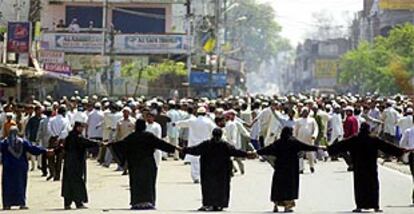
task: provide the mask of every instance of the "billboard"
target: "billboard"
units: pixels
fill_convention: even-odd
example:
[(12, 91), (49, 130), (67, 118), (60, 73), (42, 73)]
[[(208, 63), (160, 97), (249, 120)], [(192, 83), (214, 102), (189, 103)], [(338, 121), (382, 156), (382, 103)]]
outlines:
[(191, 86), (205, 87), (209, 87), (210, 85), (210, 74), (212, 75), (211, 78), (211, 87), (225, 87), (227, 83), (227, 74), (225, 73), (212, 73), (200, 71), (192, 71), (190, 74), (190, 81), (189, 81)]
[[(119, 35), (115, 35), (113, 49), (115, 53), (124, 54), (185, 54), (187, 51), (187, 43), (188, 43), (186, 35), (149, 35), (121, 34)], [(48, 50), (61, 51), (75, 53), (101, 53), (103, 44), (102, 34), (78, 33), (43, 33), (42, 40), (48, 44), (43, 47)], [(112, 42), (108, 39), (106, 43), (107, 48), (106, 49), (108, 53)]]
[(115, 51), (119, 53), (162, 53), (181, 54), (186, 53), (187, 49), (186, 43), (187, 43), (185, 35), (143, 35), (125, 34), (123, 35), (117, 35), (115, 38)]
[(14, 53), (28, 53), (30, 50), (31, 32), (30, 23), (28, 22), (9, 22), (8, 24), (7, 41), (7, 52)]
[(414, 8), (414, 1), (412, 0), (380, 0), (379, 5), (381, 9), (386, 10), (413, 10)]
[(69, 66), (65, 64), (61, 64), (48, 63), (44, 64), (44, 69), (47, 71), (58, 73), (60, 74), (71, 75), (71, 70), (70, 66)]
[(39, 59), (41, 63), (47, 63), (62, 64), (64, 63), (64, 59), (65, 55), (64, 52), (59, 51), (55, 51), (41, 50), (39, 53)]
[(334, 59), (318, 59), (315, 61), (315, 65), (314, 76), (316, 79), (336, 79), (337, 75), (338, 65), (338, 60)]

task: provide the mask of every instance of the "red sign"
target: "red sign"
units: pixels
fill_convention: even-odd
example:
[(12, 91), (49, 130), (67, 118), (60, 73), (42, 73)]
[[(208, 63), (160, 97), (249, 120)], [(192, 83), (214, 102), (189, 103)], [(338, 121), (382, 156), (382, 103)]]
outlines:
[(30, 49), (30, 35), (31, 37), (30, 28), (30, 23), (28, 22), (10, 22), (8, 23), (7, 44), (7, 50), (8, 52), (21, 53), (28, 53)]
[(46, 63), (45, 65), (44, 63), (44, 69), (47, 71), (49, 71), (64, 74), (70, 75), (71, 73), (71, 67), (69, 65), (63, 64)]

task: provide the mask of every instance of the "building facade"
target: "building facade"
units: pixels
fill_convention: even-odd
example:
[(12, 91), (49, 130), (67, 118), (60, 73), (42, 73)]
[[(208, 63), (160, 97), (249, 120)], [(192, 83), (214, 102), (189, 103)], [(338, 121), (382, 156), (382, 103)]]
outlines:
[[(121, 71), (123, 66), (129, 63), (134, 62), (143, 67), (151, 63), (157, 63), (165, 59), (180, 60), (185, 60), (188, 52), (188, 45), (192, 39), (185, 35), (186, 31), (183, 20), (183, 7), (185, 10), (184, 0), (103, 0), (99, 1), (79, 0), (47, 0), (42, 2), (41, 21), (42, 29), (39, 54), (41, 64), (51, 70), (59, 71), (64, 70), (70, 71), (74, 75), (81, 75), (88, 79), (89, 85), (87, 92), (110, 95), (121, 95), (132, 93), (127, 88), (135, 89), (137, 82), (129, 77), (123, 77)], [(139, 91), (145, 94), (148, 90)]]
[(363, 10), (357, 13), (351, 27), (352, 35), (351, 39), (354, 47), (356, 47), (361, 41), (365, 41), (372, 42), (378, 36), (387, 36), (390, 31), (397, 26), (407, 23), (414, 23), (414, 1), (410, 0), (364, 0), (364, 5)]
[(338, 68), (340, 57), (350, 49), (351, 45), (349, 39), (339, 38), (337, 39), (332, 39), (321, 41), (308, 39), (302, 44), (298, 45), (296, 52), (296, 58), (293, 67), (293, 74), (288, 74), (289, 78), (295, 81), (292, 83), (293, 91), (308, 91), (312, 89), (337, 89), (339, 86), (337, 80), (340, 72)]

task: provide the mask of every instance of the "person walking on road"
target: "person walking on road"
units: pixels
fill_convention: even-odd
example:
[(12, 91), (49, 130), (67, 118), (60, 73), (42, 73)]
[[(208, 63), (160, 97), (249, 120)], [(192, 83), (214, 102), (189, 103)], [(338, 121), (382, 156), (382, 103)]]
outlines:
[(87, 192), (85, 182), (86, 184), (86, 153), (88, 148), (96, 147), (99, 146), (98, 142), (89, 140), (82, 136), (83, 130), (84, 132), (85, 125), (79, 122), (75, 122), (73, 130), (69, 134), (67, 138), (65, 139), (65, 143), (63, 147), (64, 153), (63, 178), (62, 176), (62, 197), (64, 197), (64, 206), (65, 210), (71, 209), (71, 205), (73, 201), (78, 209), (85, 209), (84, 203), (88, 202)]
[[(206, 116), (207, 112), (205, 107), (200, 107), (197, 111), (197, 117), (193, 117), (189, 119), (177, 122), (175, 125), (179, 128), (189, 128), (189, 139), (188, 146), (190, 147), (195, 146), (206, 140), (210, 139), (212, 131), (216, 126), (212, 120)], [(191, 176), (194, 183), (200, 183), (200, 172), (199, 157), (194, 156), (190, 155), (186, 155), (190, 161), (191, 165)]]
[(26, 154), (28, 153), (35, 155), (45, 154), (47, 150), (41, 147), (34, 146), (30, 142), (18, 137), (19, 130), (16, 126), (12, 126), (9, 131), (9, 135), (7, 138), (0, 142), (0, 150), (2, 154), (2, 161), (3, 165), (2, 170), (2, 202), (4, 210), (10, 210), (12, 206), (20, 206), (20, 209), (29, 209), (26, 205), (26, 192), (28, 172), (28, 160)]
[(329, 154), (333, 155), (345, 152), (349, 152), (351, 157), (353, 167), (354, 189), (356, 208), (353, 212), (360, 212), (364, 209), (373, 209), (377, 212), (382, 212), (379, 205), (379, 190), (378, 169), (377, 164), (378, 152), (379, 150), (385, 153), (399, 157), (403, 154), (405, 150), (385, 141), (381, 140), (381, 139), (370, 135), (370, 125), (364, 122), (361, 126), (359, 134), (334, 144), (328, 147)]
[(205, 141), (198, 145), (191, 147), (183, 148), (183, 152), (186, 154), (190, 154), (196, 156), (200, 156), (201, 190), (202, 188), (202, 202), (203, 206), (198, 211), (222, 211), (223, 209), (228, 207), (230, 194), (230, 187), (232, 164), (231, 157), (254, 157), (254, 153), (250, 153), (234, 148), (236, 147), (222, 140), (223, 131), (219, 128), (215, 128), (212, 133), (213, 137), (209, 140)]
[(156, 201), (156, 190), (157, 168), (154, 156), (154, 153), (156, 149), (171, 153), (178, 149), (178, 148), (158, 138), (151, 133), (146, 131), (146, 120), (138, 119), (135, 126), (135, 131), (122, 140), (111, 144), (115, 152), (121, 160), (121, 161), (126, 160), (128, 163), (130, 194), (131, 200), (130, 204), (132, 210), (151, 210), (155, 209)]
[(275, 156), (276, 158), (274, 167), (274, 171), (272, 183), (271, 200), (274, 204), (274, 212), (278, 212), (278, 206), (283, 206), (286, 212), (293, 212), (292, 208), (295, 207), (295, 201), (299, 196), (299, 158), (298, 153), (302, 151), (316, 151), (323, 148), (302, 142), (293, 137), (293, 129), (289, 127), (284, 127), (282, 130), (281, 137), (272, 144), (264, 148), (257, 151), (257, 155), (262, 155)]

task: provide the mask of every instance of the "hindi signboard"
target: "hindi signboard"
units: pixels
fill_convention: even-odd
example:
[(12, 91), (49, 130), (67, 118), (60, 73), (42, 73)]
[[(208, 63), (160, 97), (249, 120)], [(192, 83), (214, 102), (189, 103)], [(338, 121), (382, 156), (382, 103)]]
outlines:
[[(103, 44), (102, 34), (70, 33), (44, 33), (42, 37), (43, 37), (43, 41), (48, 41), (49, 45), (48, 50), (54, 50), (67, 52), (82, 53), (101, 53)], [(106, 42), (108, 49), (111, 42)]]
[(179, 54), (186, 53), (186, 35), (132, 35), (125, 34), (116, 36), (115, 41), (115, 51), (119, 53), (155, 53), (164, 53)]
[[(227, 83), (227, 74), (225, 73), (212, 73), (200, 71), (192, 71), (190, 74), (190, 85), (192, 86), (205, 87), (225, 87)], [(211, 85), (210, 82), (210, 74), (211, 76)]]
[(414, 8), (414, 1), (412, 0), (380, 0), (379, 5), (381, 9), (386, 10), (413, 10)]
[(63, 64), (64, 62), (65, 57), (65, 53), (60, 51), (59, 51), (41, 50), (39, 53), (39, 59), (41, 63), (48, 63), (59, 64)]
[(317, 59), (315, 63), (315, 72), (314, 72), (316, 80), (317, 79), (336, 79), (338, 67), (338, 61), (333, 59)]
[(71, 73), (71, 67), (69, 65), (63, 64), (46, 63), (45, 65), (44, 63), (44, 69), (47, 71), (49, 71), (62, 74), (70, 75)]
[(9, 22), (8, 24), (7, 41), (7, 52), (12, 53), (29, 53), (30, 49), (31, 33), (30, 22)]

